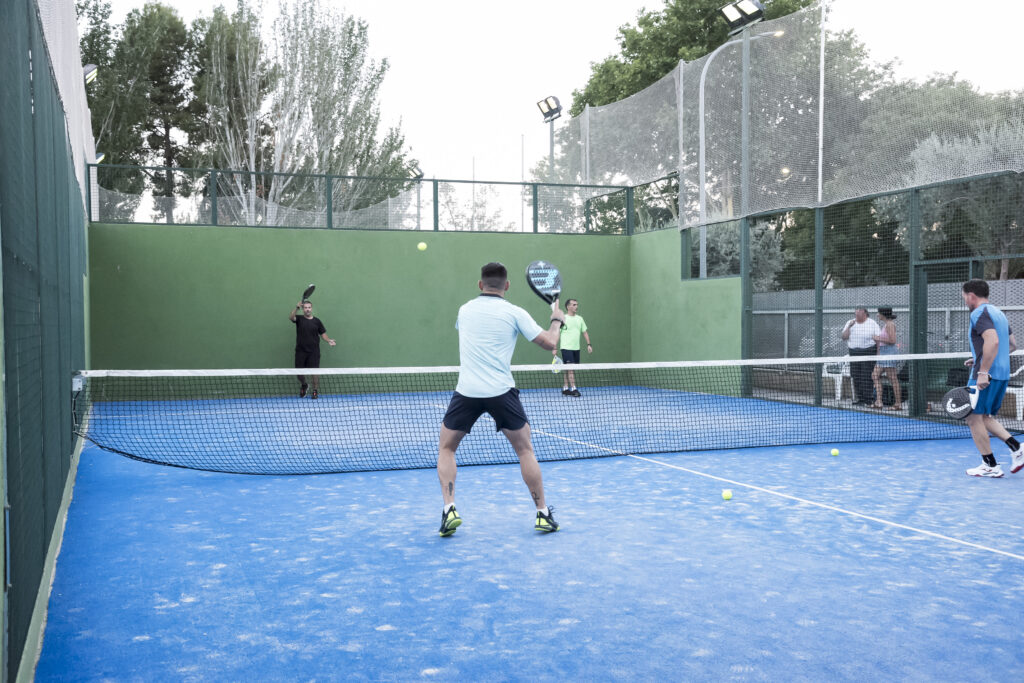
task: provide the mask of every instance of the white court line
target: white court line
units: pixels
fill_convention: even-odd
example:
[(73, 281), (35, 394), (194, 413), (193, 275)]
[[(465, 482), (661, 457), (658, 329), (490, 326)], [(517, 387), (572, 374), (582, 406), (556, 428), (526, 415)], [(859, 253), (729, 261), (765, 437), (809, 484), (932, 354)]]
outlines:
[(766, 493), (809, 505), (815, 506), (886, 525), (969, 547), (1005, 556), (1024, 561), (1024, 555), (1017, 554), (966, 541), (941, 534), (898, 523), (834, 506), (805, 499), (758, 486), (735, 481), (645, 457), (631, 454), (626, 454), (629, 457), (675, 469), (696, 475)]
[(728, 479), (642, 456), (621, 452), (565, 437), (537, 430), (537, 433), (608, 452), (609, 454), (620, 455), (678, 470), (699, 476), (785, 498), (793, 501), (834, 511), (844, 514), (953, 543), (1024, 561), (1024, 556), (933, 532), (834, 506), (809, 500), (769, 489)]

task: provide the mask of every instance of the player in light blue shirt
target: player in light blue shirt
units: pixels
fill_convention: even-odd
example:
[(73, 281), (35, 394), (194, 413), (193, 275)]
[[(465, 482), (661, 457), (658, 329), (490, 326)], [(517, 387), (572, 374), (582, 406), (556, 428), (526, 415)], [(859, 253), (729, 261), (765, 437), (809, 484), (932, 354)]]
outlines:
[(519, 458), (522, 476), (537, 508), (535, 529), (546, 532), (556, 531), (559, 527), (545, 501), (541, 471), (533, 450), (530, 427), (510, 370), (511, 359), (519, 334), (547, 350), (553, 350), (559, 342), (559, 330), (565, 318), (556, 301), (551, 306), (552, 316), (547, 330), (537, 324), (525, 310), (508, 302), (504, 297), (509, 286), (506, 267), (494, 261), (483, 266), (478, 284), (481, 295), (460, 307), (456, 325), (459, 334), (460, 356), (459, 380), (441, 425), (437, 468), (444, 502), (440, 536), (451, 536), (462, 521), (454, 507), (454, 486), (457, 468), (455, 454), (459, 444), (482, 414), (487, 411), (494, 419), (496, 428), (506, 436)]
[(1011, 451), (1011, 474), (1024, 469), (1024, 447), (996, 420), (1010, 377), (1010, 355), (1016, 348), (1015, 338), (1004, 314), (988, 301), (989, 285), (982, 279), (971, 279), (962, 286), (962, 296), (970, 311), (970, 329), (972, 356), (965, 364), (972, 369), (968, 385), (976, 388), (978, 395), (975, 407), (966, 419), (975, 443), (982, 456), (983, 464), (965, 471), (970, 476), (999, 478), (1003, 476), (1003, 471), (993, 455), (989, 435), (993, 434), (1005, 442)]

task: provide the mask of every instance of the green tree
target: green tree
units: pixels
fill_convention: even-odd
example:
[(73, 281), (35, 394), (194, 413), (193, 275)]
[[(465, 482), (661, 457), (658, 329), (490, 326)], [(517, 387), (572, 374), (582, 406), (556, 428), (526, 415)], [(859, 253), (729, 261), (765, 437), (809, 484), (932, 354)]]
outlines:
[(167, 168), (152, 175), (153, 196), (169, 198), (159, 205), (166, 222), (173, 222), (174, 198), (191, 190), (191, 179), (170, 169), (191, 164), (194, 155), (186, 137), (194, 125), (188, 110), (191, 99), (191, 83), (188, 72), (192, 43), (184, 22), (173, 8), (151, 1), (140, 10), (131, 10), (125, 20), (121, 41), (124, 46), (134, 46), (133, 54), (144, 54), (146, 59), (135, 65), (145, 80), (146, 107), (140, 129), (148, 162)]

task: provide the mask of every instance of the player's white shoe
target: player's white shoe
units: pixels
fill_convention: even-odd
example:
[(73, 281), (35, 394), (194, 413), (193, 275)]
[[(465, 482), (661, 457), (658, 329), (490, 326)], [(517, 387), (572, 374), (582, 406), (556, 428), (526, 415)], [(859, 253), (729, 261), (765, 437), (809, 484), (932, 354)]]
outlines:
[(1004, 472), (998, 464), (994, 467), (991, 467), (983, 463), (977, 467), (968, 469), (966, 470), (966, 474), (970, 476), (981, 477), (999, 478), (1004, 476)]
[(1012, 458), (1011, 469), (1011, 473), (1016, 473), (1022, 469), (1024, 469), (1024, 444), (1011, 453)]

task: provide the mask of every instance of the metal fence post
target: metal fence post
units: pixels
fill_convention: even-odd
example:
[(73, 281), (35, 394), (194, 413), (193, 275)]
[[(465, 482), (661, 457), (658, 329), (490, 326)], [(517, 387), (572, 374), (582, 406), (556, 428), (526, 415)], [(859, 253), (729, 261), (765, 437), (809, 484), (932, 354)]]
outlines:
[(439, 231), (439, 189), (438, 180), (432, 180), (433, 190), (433, 231)]
[(627, 235), (633, 235), (635, 226), (634, 205), (634, 187), (631, 186), (626, 188), (626, 231)]
[[(821, 357), (823, 353), (823, 290), (824, 268), (824, 210), (821, 206), (814, 210), (815, 230), (814, 263), (815, 291), (814, 333), (815, 357)], [(822, 372), (821, 368), (816, 368), (814, 386), (814, 405), (822, 405)], [(841, 377), (838, 381), (842, 381)]]
[(211, 223), (214, 227), (218, 225), (217, 191), (217, 182), (218, 184), (217, 170), (210, 170), (210, 187), (211, 209)]
[[(909, 269), (911, 344), (911, 353), (927, 353), (927, 326), (928, 322), (927, 303), (927, 272), (916, 264), (921, 257), (920, 248), (921, 227), (920, 196), (919, 190), (910, 190), (908, 198), (909, 261)], [(909, 397), (910, 415), (923, 415), (927, 408), (927, 381), (928, 368), (922, 363), (912, 363), (910, 369), (910, 386)]]
[(532, 190), (533, 216), (532, 218), (533, 230), (534, 233), (538, 233), (539, 229), (539, 217), (538, 194), (538, 187), (537, 183), (532, 183)]
[(326, 209), (327, 213), (326, 220), (326, 225), (328, 229), (333, 229), (333, 203), (332, 180), (332, 176), (328, 174), (326, 177)]

